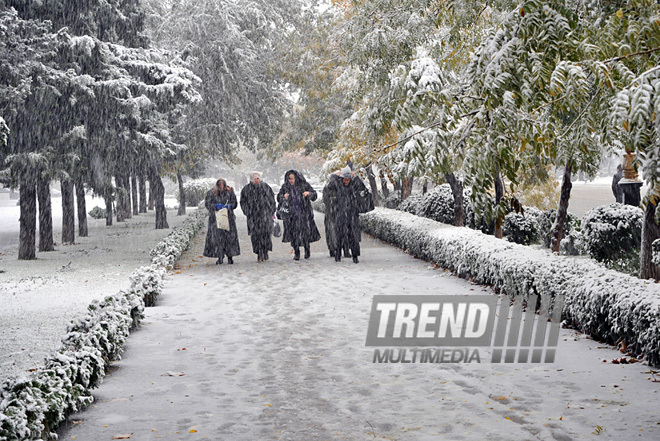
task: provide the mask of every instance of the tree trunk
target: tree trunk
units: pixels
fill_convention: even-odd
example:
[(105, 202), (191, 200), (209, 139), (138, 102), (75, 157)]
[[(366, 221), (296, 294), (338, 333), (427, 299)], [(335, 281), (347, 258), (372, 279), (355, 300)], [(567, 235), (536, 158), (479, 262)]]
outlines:
[(381, 189), (383, 193), (384, 198), (388, 198), (390, 193), (389, 190), (387, 180), (381, 171), (380, 175)]
[(125, 190), (123, 184), (123, 178), (119, 175), (115, 175), (116, 198), (115, 202), (116, 210), (116, 218), (117, 222), (123, 222), (126, 218), (124, 210), (125, 205), (124, 202), (125, 194)]
[(86, 209), (85, 190), (83, 180), (80, 178), (75, 181), (75, 188), (77, 209), (79, 232), (79, 237), (88, 237), (89, 233), (88, 232), (87, 213)]
[[(499, 205), (500, 202), (504, 195), (504, 188), (499, 171), (499, 169), (494, 182), (495, 190), (495, 206)], [(501, 239), (503, 238), (503, 218), (497, 217), (495, 220), (495, 237)]]
[(177, 170), (177, 178), (179, 189), (179, 205), (177, 215), (186, 215), (186, 196), (184, 190), (183, 183), (183, 179), (179, 170)]
[(50, 184), (48, 180), (40, 177), (37, 181), (37, 187), (36, 187), (39, 209), (39, 251), (41, 252), (54, 251), (53, 225), (52, 216), (52, 208), (50, 190)]
[(167, 221), (167, 213), (164, 201), (165, 190), (160, 176), (157, 171), (153, 170), (150, 179), (150, 188), (152, 191), (155, 207), (155, 229), (164, 229), (169, 228)]
[(568, 213), (567, 211), (569, 202), (570, 194), (572, 187), (571, 178), (572, 166), (568, 164), (565, 168), (561, 189), (560, 198), (555, 221), (550, 231), (551, 237), (551, 249), (553, 253), (560, 254), (560, 245)]
[(130, 178), (128, 174), (122, 174), (122, 182), (125, 190), (125, 194), (123, 210), (124, 210), (125, 219), (132, 219), (131, 202), (131, 191)]
[(132, 199), (131, 197), (132, 203), (133, 215), (139, 215), (138, 200), (137, 177), (133, 174), (130, 178), (131, 184), (131, 193)]
[(373, 201), (375, 206), (380, 206), (380, 200), (378, 191), (377, 186), (376, 178), (371, 164), (370, 164), (365, 167), (365, 169), (368, 179), (373, 197)]
[(62, 221), (62, 244), (75, 244), (75, 220), (74, 197), (74, 185), (72, 181), (68, 180), (63, 180), (61, 183), (63, 216)]
[(404, 200), (406, 199), (411, 195), (412, 191), (413, 182), (413, 178), (408, 178), (403, 180), (401, 190), (401, 199)]
[(36, 259), (36, 214), (37, 210), (36, 203), (36, 183), (21, 179), (20, 186), (20, 197), (19, 201), (20, 207), (20, 216), (19, 220), (20, 226), (18, 260), (31, 260)]
[(460, 227), (464, 226), (465, 222), (464, 204), (463, 185), (461, 180), (456, 177), (454, 173), (445, 174), (445, 179), (449, 184), (452, 191), (453, 196), (454, 200), (454, 225)]
[(153, 182), (149, 178), (149, 182), (148, 203), (148, 209), (150, 210), (154, 210), (155, 208), (155, 196), (154, 194), (155, 190), (153, 186)]
[(143, 170), (138, 174), (139, 194), (139, 213), (147, 213), (147, 205), (148, 203), (147, 199), (146, 184)]
[(642, 230), (641, 251), (641, 265), (640, 278), (645, 279), (653, 279), (656, 281), (660, 281), (660, 268), (652, 262), (652, 242), (660, 237), (660, 227), (655, 221), (656, 206), (652, 203), (648, 203), (645, 208), (644, 219)]
[(112, 195), (112, 191), (111, 189), (107, 189), (104, 196), (106, 209), (106, 226), (112, 226), (113, 224), (113, 216)]

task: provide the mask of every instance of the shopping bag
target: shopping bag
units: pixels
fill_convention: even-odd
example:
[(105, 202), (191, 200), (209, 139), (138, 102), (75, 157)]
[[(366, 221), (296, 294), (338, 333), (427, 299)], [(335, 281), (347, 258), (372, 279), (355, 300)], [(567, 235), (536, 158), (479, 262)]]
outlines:
[(217, 228), (220, 229), (228, 231), (230, 230), (229, 218), (228, 214), (228, 210), (227, 208), (223, 208), (221, 209), (216, 211), (216, 216)]
[(357, 203), (358, 213), (366, 213), (375, 209), (372, 195), (367, 189), (360, 191), (357, 195)]
[(290, 207), (288, 199), (283, 199), (282, 203), (278, 206), (276, 213), (277, 218), (281, 220), (283, 220), (288, 219), (288, 218), (290, 214)]
[(273, 219), (273, 236), (276, 237), (280, 237), (282, 233), (281, 227), (277, 220)]

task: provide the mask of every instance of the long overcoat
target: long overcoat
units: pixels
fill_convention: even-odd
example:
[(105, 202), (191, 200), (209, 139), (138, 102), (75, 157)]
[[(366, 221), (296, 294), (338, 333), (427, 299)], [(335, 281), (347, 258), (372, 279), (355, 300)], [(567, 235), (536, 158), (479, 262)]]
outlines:
[(347, 246), (352, 249), (361, 241), (361, 232), (358, 207), (358, 194), (363, 191), (367, 191), (366, 187), (359, 177), (353, 177), (348, 185), (344, 185), (343, 180), (337, 176), (338, 179), (331, 178), (327, 185), (329, 194), (330, 206), (330, 210), (332, 214), (332, 225), (333, 229), (332, 238), (332, 242), (328, 244), (331, 249), (337, 249)]
[(330, 185), (337, 181), (341, 184), (341, 178), (335, 173), (329, 175), (329, 181), (324, 187), (322, 197), (325, 209), (324, 218), (324, 223), (326, 239), (326, 243), (329, 251), (333, 253), (336, 251), (338, 244), (335, 232), (335, 225), (334, 221), (337, 195), (336, 184)]
[[(289, 202), (291, 205), (291, 212), (289, 216), (283, 220), (284, 229), (283, 236), (283, 242), (290, 242), (294, 248), (313, 242), (319, 241), (321, 237), (314, 220), (314, 214), (311, 202), (317, 199), (317, 193), (301, 174), (295, 170), (288, 170), (284, 177), (284, 183), (281, 187), (277, 197), (277, 201), (280, 205), (284, 200), (284, 194), (289, 193)], [(291, 186), (288, 181), (288, 176), (292, 173), (297, 177), (294, 186)], [(305, 191), (309, 192), (309, 197), (303, 197)], [(297, 199), (299, 205), (294, 204)]]
[[(225, 255), (230, 256), (235, 256), (240, 255), (240, 249), (234, 211), (238, 206), (237, 198), (233, 191), (224, 190), (216, 196), (213, 190), (208, 190), (205, 200), (205, 206), (209, 212), (208, 227), (203, 255), (207, 257), (221, 258)], [(216, 222), (216, 203), (225, 205), (229, 204), (230, 206), (228, 215), (230, 227), (229, 231), (218, 229)]]
[(275, 212), (275, 199), (273, 190), (269, 185), (263, 182), (256, 184), (250, 182), (241, 190), (240, 204), (241, 208), (247, 219), (247, 223), (248, 233), (251, 237), (253, 252), (257, 254), (263, 251), (272, 251), (272, 244), (273, 216)]

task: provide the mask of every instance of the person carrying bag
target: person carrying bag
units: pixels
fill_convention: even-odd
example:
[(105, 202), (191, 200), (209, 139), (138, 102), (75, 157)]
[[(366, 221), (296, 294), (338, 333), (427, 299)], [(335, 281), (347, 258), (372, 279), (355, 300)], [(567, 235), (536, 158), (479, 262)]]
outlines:
[(216, 264), (222, 264), (225, 255), (227, 257), (227, 262), (233, 265), (233, 257), (240, 254), (240, 249), (234, 211), (238, 206), (237, 198), (232, 188), (227, 186), (225, 179), (218, 179), (214, 188), (208, 191), (205, 200), (205, 206), (209, 213), (207, 233), (203, 255), (206, 257), (213, 257), (217, 258)]

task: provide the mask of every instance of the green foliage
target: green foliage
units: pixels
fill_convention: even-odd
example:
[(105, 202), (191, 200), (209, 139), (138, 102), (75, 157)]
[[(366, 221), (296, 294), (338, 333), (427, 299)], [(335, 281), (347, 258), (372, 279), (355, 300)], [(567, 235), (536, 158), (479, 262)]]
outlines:
[(524, 245), (529, 245), (538, 241), (539, 226), (535, 218), (530, 216), (526, 216), (518, 213), (513, 212), (506, 215), (503, 227), (503, 232), (508, 241)]

